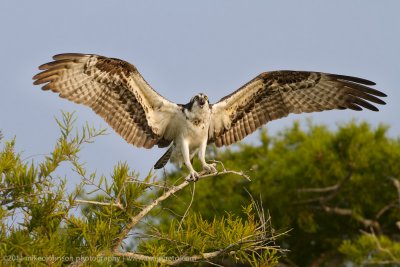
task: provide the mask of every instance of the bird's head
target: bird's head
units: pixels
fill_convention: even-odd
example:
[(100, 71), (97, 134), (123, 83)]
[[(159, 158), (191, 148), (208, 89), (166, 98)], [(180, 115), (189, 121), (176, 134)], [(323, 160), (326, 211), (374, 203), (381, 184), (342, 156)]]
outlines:
[(200, 93), (196, 95), (191, 99), (189, 104), (190, 108), (190, 109), (197, 108), (203, 109), (205, 107), (209, 108), (209, 101), (207, 95), (203, 94), (204, 93)]

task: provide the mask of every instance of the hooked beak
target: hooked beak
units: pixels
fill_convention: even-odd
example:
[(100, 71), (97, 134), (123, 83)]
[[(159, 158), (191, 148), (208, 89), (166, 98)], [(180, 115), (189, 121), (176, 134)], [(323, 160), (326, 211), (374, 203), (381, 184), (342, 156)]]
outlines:
[(200, 107), (203, 107), (205, 105), (205, 101), (202, 97), (201, 99), (200, 97), (199, 102)]

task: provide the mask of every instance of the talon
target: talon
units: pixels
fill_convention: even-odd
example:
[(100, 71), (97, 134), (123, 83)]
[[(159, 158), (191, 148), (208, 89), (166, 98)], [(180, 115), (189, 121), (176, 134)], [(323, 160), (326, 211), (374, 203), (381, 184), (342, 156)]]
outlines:
[(204, 164), (203, 169), (204, 172), (210, 174), (210, 173), (214, 173), (217, 172), (216, 168), (216, 164), (214, 163), (210, 164)]
[(199, 175), (196, 171), (193, 171), (189, 173), (191, 174), (185, 179), (190, 182), (191, 181), (195, 182), (198, 181), (199, 177)]

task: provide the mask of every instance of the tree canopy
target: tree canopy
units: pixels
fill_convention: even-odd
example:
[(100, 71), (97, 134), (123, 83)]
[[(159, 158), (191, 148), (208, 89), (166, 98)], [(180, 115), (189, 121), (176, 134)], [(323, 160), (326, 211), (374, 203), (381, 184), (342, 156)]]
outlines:
[[(21, 153), (15, 151), (15, 139), (7, 141), (0, 139), (2, 146), (0, 153), (0, 256), (3, 263), (16, 266), (80, 266), (84, 265), (109, 266), (161, 266), (165, 265), (200, 266), (216, 265), (229, 266), (275, 266), (278, 262), (285, 266), (341, 266), (347, 262), (359, 265), (400, 265), (400, 139), (389, 137), (385, 126), (372, 127), (367, 123), (350, 122), (332, 130), (323, 125), (315, 125), (310, 122), (304, 127), (297, 123), (273, 136), (261, 129), (257, 144), (244, 143), (225, 150), (217, 150), (211, 146), (208, 152), (208, 158), (214, 159), (220, 173), (204, 175), (195, 183), (183, 180), (187, 173), (185, 169), (166, 172), (164, 177), (157, 177), (151, 172), (143, 176), (132, 170), (124, 163), (117, 163), (111, 174), (106, 176), (88, 172), (78, 156), (83, 147), (105, 132), (86, 125), (79, 130), (74, 125), (74, 115), (65, 112), (58, 121), (61, 133), (53, 151), (40, 162), (22, 160)], [(66, 177), (59, 177), (55, 172), (62, 162), (70, 163), (71, 171)], [(74, 190), (66, 190), (66, 180), (73, 176), (81, 179)], [(195, 168), (200, 169), (199, 163), (195, 161)]]
[[(273, 232), (270, 223), (270, 218), (266, 216), (258, 203), (254, 201), (236, 211), (214, 216), (212, 220), (205, 220), (200, 213), (192, 212), (182, 219), (169, 218), (168, 227), (160, 227), (160, 204), (165, 200), (178, 194), (191, 183), (181, 178), (169, 184), (150, 173), (143, 178), (124, 163), (118, 163), (109, 177), (88, 173), (78, 155), (84, 144), (91, 143), (98, 136), (104, 134), (104, 130), (97, 130), (87, 124), (79, 130), (74, 127), (74, 115), (65, 112), (61, 119), (57, 121), (62, 133), (53, 151), (40, 162), (21, 160), (21, 153), (15, 152), (15, 140), (5, 141), (0, 152), (0, 257), (2, 264), (9, 266), (107, 266), (160, 266), (228, 260), (255, 266), (273, 266), (277, 261), (281, 249), (274, 243), (279, 236)], [(58, 177), (56, 171), (63, 161), (71, 165), (71, 172), (65, 177)], [(66, 180), (73, 176), (79, 177), (81, 181), (70, 194), (66, 189)], [(222, 171), (217, 174), (200, 176), (201, 180), (233, 172)]]
[[(278, 240), (277, 244), (289, 251), (279, 260), (287, 265), (308, 266), (339, 266), (348, 261), (359, 265), (370, 264), (400, 264), (400, 180), (400, 140), (387, 135), (387, 127), (382, 125), (373, 128), (366, 122), (359, 123), (352, 122), (338, 126), (337, 130), (332, 130), (323, 125), (315, 125), (310, 122), (303, 128), (298, 122), (274, 136), (269, 136), (265, 130), (260, 131), (260, 142), (256, 144), (240, 144), (233, 148), (222, 152), (211, 150), (209, 154), (224, 163), (226, 169), (244, 170), (251, 178), (251, 182), (233, 177), (221, 179), (211, 179), (197, 184), (190, 211), (201, 213), (204, 219), (211, 220), (217, 214), (237, 210), (249, 203), (249, 194), (260, 199), (264, 209), (271, 215), (273, 228), (281, 230), (290, 230), (288, 235)], [(193, 197), (187, 192), (186, 199), (173, 199), (163, 204), (177, 210), (181, 207), (179, 214), (184, 213), (184, 207), (180, 205)], [(179, 170), (168, 177), (182, 175)]]

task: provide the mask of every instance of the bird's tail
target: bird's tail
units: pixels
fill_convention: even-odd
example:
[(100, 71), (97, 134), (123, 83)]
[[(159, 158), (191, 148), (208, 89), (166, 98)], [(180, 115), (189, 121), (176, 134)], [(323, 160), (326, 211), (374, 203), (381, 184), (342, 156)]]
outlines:
[(160, 169), (164, 167), (166, 165), (170, 158), (173, 150), (173, 146), (170, 146), (166, 152), (164, 154), (156, 163), (154, 166), (154, 169)]

